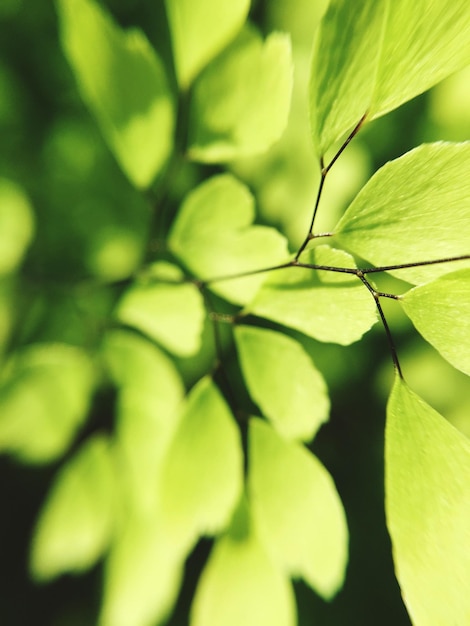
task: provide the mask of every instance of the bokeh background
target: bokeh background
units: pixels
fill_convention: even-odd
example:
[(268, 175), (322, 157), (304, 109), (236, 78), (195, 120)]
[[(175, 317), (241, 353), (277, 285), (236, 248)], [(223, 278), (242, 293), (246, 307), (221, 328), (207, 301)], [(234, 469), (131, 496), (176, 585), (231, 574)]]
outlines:
[[(159, 200), (152, 191), (144, 195), (132, 187), (117, 165), (80, 97), (72, 74), (61, 51), (54, 5), (48, 0), (0, 0), (0, 204), (14, 188), (16, 202), (27, 204), (35, 218), (21, 227), (17, 237), (32, 237), (26, 256), (15, 274), (0, 275), (0, 366), (21, 346), (39, 342), (60, 342), (91, 348), (99, 343), (123, 284), (144, 261), (149, 230)], [(345, 586), (331, 603), (326, 603), (301, 584), (296, 585), (300, 625), (320, 624), (326, 626), (410, 625), (395, 579), (383, 508), (383, 441), (385, 405), (394, 372), (383, 331), (378, 325), (358, 344), (346, 348), (321, 344), (297, 334), (324, 374), (332, 396), (332, 415), (315, 440), (312, 448), (332, 474), (345, 507), (350, 531), (350, 559)], [(259, 222), (277, 226), (295, 247), (306, 233), (319, 176), (309, 134), (307, 104), (309, 62), (313, 33), (326, 3), (315, 0), (262, 0), (253, 3), (251, 18), (264, 34), (276, 29), (291, 33), (295, 60), (295, 84), (290, 122), (283, 138), (264, 156), (231, 164), (231, 169), (252, 188), (258, 200)], [(33, 582), (28, 573), (28, 553), (35, 521), (51, 481), (63, 460), (53, 464), (28, 466), (6, 455), (0, 456), (0, 623), (6, 626), (82, 626), (96, 624), (100, 598), (101, 564), (82, 576), (65, 576), (44, 586)], [(331, 228), (351, 198), (378, 167), (424, 141), (470, 139), (470, 70), (466, 70), (362, 130), (335, 167), (327, 183), (317, 225), (318, 231)], [(468, 382), (418, 336), (395, 302), (385, 303), (406, 378), (413, 389), (464, 432), (470, 436), (470, 396)], [(104, 3), (122, 26), (139, 25), (169, 65), (171, 54), (162, 2), (151, 0), (108, 0)], [(184, 193), (216, 170), (188, 163), (174, 174), (165, 199), (167, 227)], [(171, 625), (182, 626), (188, 623), (188, 610), (198, 576), (211, 544), (202, 541), (188, 561), (185, 581)], [(97, 394), (81, 440), (90, 432), (113, 427), (113, 394), (105, 390)], [(182, 363), (187, 385), (191, 384), (204, 363)], [(398, 293), (405, 288), (399, 281), (384, 278), (380, 288)]]

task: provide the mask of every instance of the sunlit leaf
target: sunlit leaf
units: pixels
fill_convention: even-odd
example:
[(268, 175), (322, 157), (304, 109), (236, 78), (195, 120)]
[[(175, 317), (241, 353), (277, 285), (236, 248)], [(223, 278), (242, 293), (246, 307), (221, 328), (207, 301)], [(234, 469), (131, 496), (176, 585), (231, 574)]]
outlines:
[(315, 143), (320, 153), (324, 154), (329, 147), (349, 129), (356, 124), (369, 109), (373, 92), (385, 17), (387, 13), (388, 0), (362, 0), (351, 3), (346, 0), (331, 0), (316, 37), (311, 71), (310, 94), (310, 111)]
[(405, 603), (415, 626), (441, 626), (445, 624), (465, 625), (470, 623), (470, 598), (468, 591), (470, 564), (469, 522), (470, 516), (470, 442), (460, 433), (397, 378), (389, 401), (386, 434), (386, 509), (388, 526), (392, 541), (395, 569)]
[(332, 478), (317, 458), (298, 443), (285, 441), (267, 424), (257, 418), (250, 421), (249, 468), (249, 491), (253, 509), (253, 514), (261, 538), (277, 562), (292, 576), (300, 576), (323, 597), (330, 598), (342, 587), (348, 555), (348, 533), (344, 511)]
[[(203, 183), (187, 196), (179, 212), (170, 235), (170, 248), (199, 278), (205, 279), (246, 272), (259, 269), (285, 261), (288, 256), (287, 243), (283, 236), (272, 228), (252, 224), (255, 214), (253, 197), (247, 187), (230, 175), (226, 174), (213, 177)], [(249, 277), (215, 282), (210, 287), (226, 299), (239, 304), (245, 303), (253, 298), (260, 285), (265, 279), (265, 274), (258, 274)]]
[(9, 365), (4, 371), (0, 386), (0, 450), (9, 452), (24, 462), (37, 463), (47, 462), (56, 459), (67, 449), (87, 415), (93, 388), (93, 371), (87, 355), (77, 348), (60, 344), (44, 344), (32, 346), (15, 355)]
[[(427, 261), (469, 254), (470, 212), (470, 179), (468, 175), (470, 168), (470, 143), (437, 143), (422, 145), (382, 167), (357, 195), (336, 227), (336, 240), (350, 250), (378, 266)], [(456, 264), (445, 263), (393, 271), (391, 273), (410, 282), (416, 283), (426, 281), (457, 268)]]
[(101, 436), (96, 436), (86, 442), (80, 450), (61, 470), (53, 484), (38, 520), (33, 542), (31, 558), (31, 570), (36, 579), (49, 579), (67, 571), (77, 572), (87, 569), (93, 565), (107, 547), (111, 539), (116, 509), (115, 502), (115, 469), (107, 440)]
[(215, 2), (211, 0), (200, 0), (196, 3), (190, 0), (165, 0), (166, 7), (171, 31), (173, 49), (179, 84), (183, 89), (187, 88), (198, 72), (232, 40), (244, 22), (250, 6), (250, 0), (219, 0)]
[(254, 28), (244, 30), (231, 46), (207, 68), (196, 83), (192, 103), (189, 145), (189, 155), (192, 159), (207, 162), (222, 162), (263, 152), (279, 138), (286, 126), (290, 105), (293, 77), (290, 41), (287, 35), (273, 32), (264, 42)]
[(162, 528), (161, 521), (157, 515), (141, 518), (130, 518), (121, 528), (112, 546), (106, 563), (103, 602), (98, 626), (148, 626), (162, 621), (167, 615), (176, 599), (182, 577), (183, 563), (174, 550), (174, 545), (169, 541), (166, 529)]
[(34, 226), (34, 214), (28, 199), (20, 187), (8, 180), (0, 178), (0, 277), (14, 270), (20, 262), (32, 238)]
[(242, 453), (238, 430), (229, 409), (219, 391), (209, 378), (204, 378), (189, 393), (187, 405), (167, 454), (162, 476), (162, 503), (163, 515), (167, 525), (176, 541), (183, 546), (190, 546), (199, 535), (211, 534), (223, 528), (228, 523), (242, 487)]
[(420, 0), (411, 3), (406, 0), (362, 0), (353, 4), (345, 0), (332, 0), (317, 38), (311, 73), (311, 115), (316, 131), (320, 152), (324, 152), (367, 112), (369, 120), (380, 116), (423, 92), (470, 62), (470, 6), (466, 0), (459, 0), (450, 4), (438, 1)]
[(137, 328), (158, 342), (172, 353), (181, 356), (189, 356), (195, 353), (200, 347), (204, 316), (205, 315), (203, 299), (197, 288), (193, 284), (181, 282), (183, 277), (181, 271), (177, 267), (161, 261), (153, 266), (151, 278), (137, 283), (128, 289), (119, 303), (116, 314), (120, 321)]
[(96, 118), (105, 139), (119, 163), (131, 181), (139, 188), (147, 187), (164, 164), (171, 150), (174, 118), (172, 97), (161, 61), (143, 33), (136, 29), (123, 32), (93, 0), (57, 0), (60, 21), (62, 46), (75, 75), (82, 97)]
[(295, 626), (296, 622), (294, 595), (288, 579), (276, 566), (257, 537), (244, 502), (234, 517), (230, 530), (217, 541), (201, 576), (192, 606), (190, 626), (213, 626), (219, 623), (228, 626)]
[(310, 440), (324, 421), (328, 418), (329, 400), (325, 383), (323, 378), (302, 346), (292, 338), (277, 332), (248, 326), (238, 326), (235, 330), (235, 337), (245, 380), (253, 400), (257, 403), (262, 412), (282, 435), (288, 438)]
[[(358, 340), (376, 321), (375, 305), (371, 296), (356, 277), (346, 274), (291, 267), (274, 273), (270, 279), (264, 284), (246, 311), (274, 321), (302, 332), (320, 341), (346, 345)], [(303, 255), (301, 261), (339, 267), (354, 267), (353, 258), (341, 251), (331, 249), (326, 246), (321, 246)]]
[(126, 508), (136, 507), (136, 510), (146, 513), (154, 510), (157, 502), (162, 461), (178, 424), (179, 416), (184, 390), (180, 377), (174, 365), (165, 354), (145, 339), (128, 332), (115, 331), (107, 335), (103, 348), (104, 357), (114, 382), (118, 388), (117, 405), (116, 443), (118, 453), (122, 455), (126, 469), (128, 485), (128, 503)]
[(401, 304), (417, 329), (452, 365), (470, 376), (470, 270), (464, 269), (443, 276), (432, 282), (416, 287), (405, 294), (401, 300)]

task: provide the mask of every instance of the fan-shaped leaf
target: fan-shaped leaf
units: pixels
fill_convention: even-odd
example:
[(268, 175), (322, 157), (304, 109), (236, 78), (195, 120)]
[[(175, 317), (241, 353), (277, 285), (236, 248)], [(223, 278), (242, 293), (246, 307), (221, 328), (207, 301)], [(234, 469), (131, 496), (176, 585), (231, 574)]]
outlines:
[(103, 348), (105, 359), (114, 382), (118, 387), (116, 436), (117, 450), (122, 456), (125, 469), (121, 478), (123, 483), (128, 482), (127, 498), (128, 502), (126, 508), (139, 510), (146, 514), (154, 510), (157, 502), (159, 489), (161, 464), (178, 424), (179, 416), (184, 390), (180, 377), (173, 363), (154, 345), (142, 338), (127, 332), (115, 331), (107, 335)]
[(315, 456), (297, 443), (284, 441), (269, 426), (257, 418), (250, 422), (250, 456), (249, 491), (255, 520), (261, 538), (277, 562), (292, 576), (302, 576), (309, 585), (325, 598), (331, 598), (342, 585), (346, 569), (348, 533), (343, 509), (331, 477)]
[(470, 573), (470, 551), (469, 530), (470, 508), (470, 442), (441, 416), (409, 389), (401, 380), (397, 378), (388, 404), (386, 436), (386, 503), (387, 521), (392, 541), (396, 572), (405, 603), (415, 626), (441, 626), (445, 624), (465, 625), (470, 622), (470, 597), (468, 593), (468, 584)]
[(34, 345), (15, 355), (4, 373), (0, 388), (0, 450), (8, 451), (23, 461), (33, 463), (49, 462), (60, 456), (67, 448), (86, 417), (91, 397), (93, 381), (93, 371), (89, 360), (85, 353), (77, 348), (59, 344)]
[(160, 262), (153, 265), (151, 271), (151, 279), (134, 285), (125, 293), (118, 306), (116, 314), (119, 320), (142, 331), (173, 353), (179, 356), (189, 356), (195, 353), (200, 348), (202, 331), (205, 312), (202, 296), (193, 284), (181, 282), (183, 275), (177, 267), (165, 262)]
[[(198, 187), (188, 195), (182, 206), (174, 224), (170, 237), (170, 245), (173, 252), (199, 277), (204, 279), (252, 271), (285, 261), (288, 256), (287, 242), (276, 230), (267, 227), (251, 225), (254, 218), (254, 203), (253, 196), (245, 186), (230, 175), (221, 175), (212, 178)], [(248, 277), (214, 282), (211, 288), (226, 299), (239, 304), (245, 303), (252, 299), (265, 277), (264, 273)]]
[(194, 387), (189, 395), (187, 405), (167, 454), (162, 471), (162, 512), (166, 525), (179, 545), (189, 548), (197, 537), (207, 533), (211, 534), (225, 527), (231, 516), (234, 507), (240, 495), (242, 484), (242, 454), (238, 431), (228, 407), (216, 387), (209, 379), (205, 377)]
[(104, 437), (98, 436), (89, 440), (73, 458), (62, 468), (51, 489), (37, 523), (31, 554), (31, 568), (34, 576), (38, 579), (49, 579), (67, 571), (81, 571), (90, 568), (104, 551), (111, 539), (116, 510), (115, 501), (115, 470), (108, 443)]
[(105, 139), (119, 163), (131, 181), (139, 188), (147, 187), (165, 162), (171, 150), (174, 118), (172, 97), (161, 61), (143, 33), (135, 29), (123, 32), (93, 0), (57, 0), (60, 19), (62, 46), (76, 77), (83, 98), (96, 118)]
[(317, 38), (311, 73), (311, 114), (322, 154), (367, 112), (369, 120), (380, 116), (428, 89), (449, 75), (470, 62), (470, 8), (467, 0), (458, 0), (451, 5), (437, 0), (421, 0), (411, 3), (406, 0), (362, 0), (353, 4), (345, 0), (332, 0)]
[(288, 438), (310, 440), (324, 421), (328, 418), (329, 400), (325, 383), (323, 378), (302, 346), (292, 338), (276, 332), (248, 326), (238, 326), (235, 330), (235, 336), (243, 373), (251, 395), (264, 414), (281, 434)]
[(443, 276), (432, 282), (416, 287), (405, 294), (401, 300), (401, 304), (417, 329), (452, 365), (470, 375), (470, 270), (464, 269)]
[(231, 46), (207, 68), (196, 83), (192, 103), (189, 145), (189, 155), (192, 159), (207, 162), (219, 162), (256, 154), (265, 151), (280, 137), (286, 125), (289, 111), (293, 77), (290, 41), (287, 35), (273, 32), (263, 43), (258, 33), (251, 28), (244, 30)]
[[(382, 167), (370, 180), (355, 198), (336, 227), (336, 240), (356, 254), (366, 259), (376, 266), (428, 261), (468, 254), (470, 250), (469, 236), (470, 230), (470, 179), (468, 175), (470, 168), (470, 143), (436, 143), (422, 145)], [(391, 271), (396, 276), (413, 283), (423, 282), (455, 269), (455, 264), (446, 263)]]

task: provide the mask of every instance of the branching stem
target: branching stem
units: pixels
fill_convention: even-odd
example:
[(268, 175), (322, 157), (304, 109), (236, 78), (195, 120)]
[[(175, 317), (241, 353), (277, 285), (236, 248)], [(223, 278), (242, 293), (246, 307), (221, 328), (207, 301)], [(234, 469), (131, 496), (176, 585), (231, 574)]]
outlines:
[(323, 191), (326, 178), (329, 172), (351, 141), (359, 131), (366, 119), (367, 113), (365, 113), (361, 118), (334, 156), (327, 166), (325, 166), (323, 156), (320, 157), (320, 162), (321, 176), (316, 198), (311, 221), (308, 233), (305, 239), (296, 254), (295, 259), (298, 260), (300, 256), (305, 249), (311, 239), (315, 238), (313, 231), (314, 224)]

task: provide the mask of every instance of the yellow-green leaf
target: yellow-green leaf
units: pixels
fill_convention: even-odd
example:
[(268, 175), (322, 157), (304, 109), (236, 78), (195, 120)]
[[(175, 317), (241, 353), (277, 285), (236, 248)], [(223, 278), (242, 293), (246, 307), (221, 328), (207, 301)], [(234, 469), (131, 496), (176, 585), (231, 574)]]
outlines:
[(269, 330), (247, 326), (238, 326), (235, 330), (235, 336), (242, 369), (250, 394), (265, 416), (271, 421), (278, 432), (287, 438), (310, 440), (324, 421), (328, 418), (329, 408), (329, 400), (324, 379), (300, 344), (288, 336)]
[(96, 436), (86, 442), (80, 450), (61, 470), (54, 482), (40, 514), (34, 535), (31, 556), (31, 569), (35, 578), (43, 580), (52, 578), (67, 571), (77, 572), (85, 570), (92, 566), (105, 550), (111, 540), (116, 512), (115, 468), (108, 441), (102, 436)]
[(147, 187), (164, 164), (171, 150), (174, 119), (173, 103), (163, 64), (143, 33), (136, 29), (122, 31), (99, 5), (91, 0), (57, 0), (62, 46), (76, 78), (82, 97), (96, 118), (105, 139), (120, 165), (133, 184), (140, 188)]
[(387, 416), (385, 460), (386, 464), (386, 506), (387, 522), (392, 542), (396, 573), (408, 611), (415, 626), (441, 626), (448, 625), (465, 626), (470, 623), (470, 596), (468, 592), (470, 573), (470, 442), (440, 415), (415, 394), (397, 377), (388, 405)]
[(327, 599), (332, 597), (342, 586), (348, 557), (348, 533), (344, 511), (331, 476), (315, 456), (298, 443), (285, 441), (267, 424), (257, 418), (250, 421), (249, 438), (249, 491), (253, 514), (260, 537), (275, 560), (288, 574), (295, 577), (300, 576), (321, 595)]

